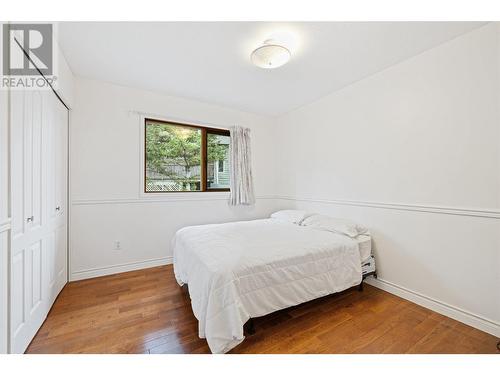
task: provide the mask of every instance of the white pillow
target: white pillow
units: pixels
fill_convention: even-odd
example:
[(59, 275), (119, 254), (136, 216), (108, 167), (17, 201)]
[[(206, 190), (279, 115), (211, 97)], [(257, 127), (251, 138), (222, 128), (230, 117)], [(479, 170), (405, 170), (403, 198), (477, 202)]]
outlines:
[(286, 222), (297, 224), (300, 224), (305, 218), (309, 216), (305, 211), (299, 210), (280, 210), (271, 214), (271, 218), (281, 221)]
[(301, 224), (302, 225), (324, 230), (343, 234), (353, 238), (357, 237), (357, 236), (368, 232), (367, 228), (352, 222), (348, 220), (330, 217), (325, 215), (315, 214), (304, 219)]

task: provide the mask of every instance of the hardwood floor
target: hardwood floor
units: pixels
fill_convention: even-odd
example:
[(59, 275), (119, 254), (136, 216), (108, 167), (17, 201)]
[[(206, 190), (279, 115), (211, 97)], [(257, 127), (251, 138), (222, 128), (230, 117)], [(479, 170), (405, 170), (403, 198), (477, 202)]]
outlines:
[[(256, 333), (234, 349), (231, 353), (497, 353), (497, 338), (370, 286), (366, 285), (363, 293), (353, 289), (255, 319)], [(28, 348), (26, 353), (210, 353), (206, 341), (198, 338), (197, 321), (192, 314), (189, 297), (176, 283), (171, 265), (70, 283), (62, 291), (43, 325)]]

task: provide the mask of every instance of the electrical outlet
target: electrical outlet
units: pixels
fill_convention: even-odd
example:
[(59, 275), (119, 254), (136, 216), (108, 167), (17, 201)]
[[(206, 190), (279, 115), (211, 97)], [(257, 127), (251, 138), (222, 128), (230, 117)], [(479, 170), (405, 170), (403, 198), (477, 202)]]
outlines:
[(114, 242), (114, 250), (119, 250), (123, 249), (121, 247), (121, 242), (117, 240), (117, 241)]

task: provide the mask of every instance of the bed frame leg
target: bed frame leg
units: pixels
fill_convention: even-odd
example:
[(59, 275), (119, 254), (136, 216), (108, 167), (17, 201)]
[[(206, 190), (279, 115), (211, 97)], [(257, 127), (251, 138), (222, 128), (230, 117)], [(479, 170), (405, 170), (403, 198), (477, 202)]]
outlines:
[(361, 282), (358, 286), (358, 291), (362, 292), (363, 290), (363, 281), (361, 281)]
[(255, 334), (256, 330), (255, 332), (254, 320), (251, 318), (250, 318), (245, 325), (246, 327), (246, 333), (247, 331), (248, 335), (252, 335)]

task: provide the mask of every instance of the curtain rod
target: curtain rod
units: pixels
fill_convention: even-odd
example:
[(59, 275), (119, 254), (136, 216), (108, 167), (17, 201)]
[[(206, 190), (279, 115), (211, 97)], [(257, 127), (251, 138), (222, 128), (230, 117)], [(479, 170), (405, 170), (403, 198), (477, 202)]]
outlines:
[(184, 118), (181, 118), (173, 116), (169, 116), (162, 114), (147, 112), (136, 110), (130, 110), (128, 115), (136, 115), (164, 121), (168, 122), (169, 121), (197, 125), (223, 130), (229, 130), (229, 126), (227, 127), (202, 121)]

